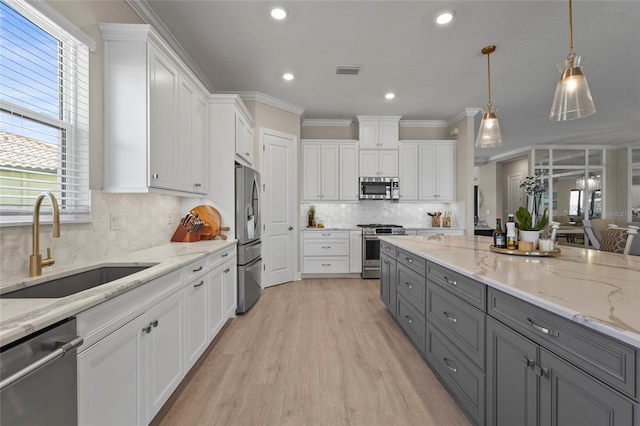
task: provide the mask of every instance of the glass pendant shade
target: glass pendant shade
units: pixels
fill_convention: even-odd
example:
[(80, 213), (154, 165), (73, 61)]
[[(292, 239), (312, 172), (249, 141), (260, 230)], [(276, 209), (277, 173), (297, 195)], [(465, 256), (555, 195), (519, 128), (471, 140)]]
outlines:
[(586, 78), (583, 73), (581, 67), (583, 59), (579, 56), (570, 57), (557, 66), (562, 74), (557, 85), (549, 119), (553, 121), (564, 121), (582, 118), (592, 115), (596, 111)]
[(503, 143), (499, 123), (495, 114), (489, 107), (487, 112), (483, 114), (483, 118), (479, 128), (478, 136), (475, 143), (475, 147), (480, 148), (488, 148), (501, 146)]

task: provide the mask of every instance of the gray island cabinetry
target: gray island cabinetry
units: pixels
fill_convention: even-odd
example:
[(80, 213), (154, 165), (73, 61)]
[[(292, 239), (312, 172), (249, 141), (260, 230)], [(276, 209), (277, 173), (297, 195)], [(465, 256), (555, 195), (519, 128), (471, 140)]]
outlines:
[[(633, 321), (639, 320), (631, 310), (630, 321), (611, 331), (583, 319), (598, 319), (575, 311), (557, 302), (570, 299), (563, 286), (573, 279), (581, 280), (593, 297), (602, 283), (585, 273), (568, 279), (560, 272), (564, 268), (593, 269), (589, 267), (563, 264), (561, 259), (529, 259), (490, 253), (487, 237), (443, 237), (436, 239), (413, 237), (383, 237), (381, 244), (383, 271), (381, 278), (381, 297), (393, 317), (470, 420), (478, 425), (640, 425), (640, 340)], [(638, 262), (622, 258), (592, 259), (582, 253), (568, 251), (566, 261), (571, 255), (592, 267), (594, 262), (622, 262), (611, 275), (611, 280), (619, 276), (621, 296), (629, 288), (632, 299), (617, 306), (622, 317), (623, 308), (636, 306), (638, 294), (623, 283), (636, 281)], [(525, 271), (531, 274), (539, 273), (540, 288), (553, 288), (554, 308), (535, 298), (544, 291), (525, 293), (523, 284), (508, 281)], [(390, 305), (393, 301), (392, 294), (397, 295), (395, 310)], [(601, 303), (613, 312), (608, 300)]]

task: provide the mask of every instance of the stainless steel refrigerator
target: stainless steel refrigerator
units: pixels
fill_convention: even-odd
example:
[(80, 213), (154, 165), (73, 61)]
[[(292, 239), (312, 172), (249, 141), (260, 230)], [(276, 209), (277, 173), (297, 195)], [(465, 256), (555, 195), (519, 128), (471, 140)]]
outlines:
[(261, 276), (262, 270), (261, 247), (260, 176), (258, 172), (245, 166), (236, 163), (235, 176), (236, 218), (235, 224), (236, 236), (238, 243), (238, 296), (237, 313), (241, 314), (246, 312), (258, 299), (261, 293)]

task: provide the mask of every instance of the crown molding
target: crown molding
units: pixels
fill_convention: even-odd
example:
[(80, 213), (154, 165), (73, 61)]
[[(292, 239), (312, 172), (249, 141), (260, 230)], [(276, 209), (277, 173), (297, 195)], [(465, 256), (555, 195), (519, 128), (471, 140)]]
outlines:
[(179, 42), (175, 38), (165, 25), (150, 7), (146, 0), (125, 0), (128, 5), (137, 13), (144, 22), (150, 25), (159, 35), (163, 40), (185, 64), (207, 89), (211, 93), (215, 92), (215, 88), (191, 58)]
[[(255, 101), (263, 103), (298, 115), (302, 115), (305, 109), (305, 108), (295, 105), (274, 97), (265, 94), (260, 92), (254, 91), (237, 91), (232, 93), (239, 95), (244, 101)], [(231, 92), (226, 92), (218, 92), (216, 93), (225, 94), (229, 93)]]
[(212, 94), (207, 98), (208, 104), (223, 105), (233, 105), (242, 112), (245, 116), (250, 122), (251, 126), (254, 126), (255, 124), (253, 117), (247, 108), (239, 94), (215, 93), (217, 94)]
[(348, 127), (352, 125), (354, 121), (353, 119), (304, 119), (302, 123), (303, 127), (307, 126), (312, 127)]
[(125, 41), (146, 42), (151, 34), (151, 26), (147, 24), (131, 24), (109, 23), (98, 23), (98, 25), (103, 41)]
[(453, 125), (459, 121), (465, 118), (470, 117), (475, 117), (481, 110), (481, 108), (465, 108), (465, 109), (455, 116), (452, 117), (446, 120), (447, 126), (448, 127)]
[(443, 120), (399, 120), (400, 127), (419, 128), (435, 128), (448, 127), (447, 121)]

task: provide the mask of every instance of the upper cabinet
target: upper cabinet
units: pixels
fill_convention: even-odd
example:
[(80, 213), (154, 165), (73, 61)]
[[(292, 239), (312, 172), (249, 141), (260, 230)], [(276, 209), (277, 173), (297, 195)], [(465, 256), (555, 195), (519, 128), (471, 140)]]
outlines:
[(302, 199), (306, 201), (323, 200), (321, 201), (358, 200), (358, 187), (357, 142), (353, 141), (321, 140), (302, 140), (302, 178), (303, 182)]
[(398, 177), (398, 149), (393, 150), (360, 150), (360, 160), (359, 175), (365, 177)]
[(207, 90), (149, 25), (133, 24), (99, 24), (104, 42), (104, 153), (105, 163), (104, 190), (111, 192), (166, 192), (180, 195), (203, 194), (207, 192), (206, 164), (207, 116)]
[(252, 168), (254, 160), (253, 137), (254, 120), (239, 95), (233, 94), (214, 94), (209, 97), (210, 116), (211, 121), (210, 126), (212, 146), (214, 150), (211, 160), (218, 161), (224, 161), (233, 164), (232, 157), (234, 157), (233, 151), (235, 146), (235, 161)]
[(254, 153), (253, 144), (253, 129), (254, 125), (252, 120), (240, 108), (236, 114), (235, 122), (236, 128), (235, 140), (236, 152), (236, 156), (239, 161), (246, 164), (244, 165), (252, 166)]
[(403, 141), (400, 145), (400, 186), (401, 190), (400, 201), (437, 201), (448, 202), (456, 200), (456, 142), (448, 140), (436, 140), (434, 141), (417, 141), (407, 142)]
[(397, 149), (399, 141), (399, 124), (400, 116), (357, 116), (359, 127), (359, 140), (361, 149)]

